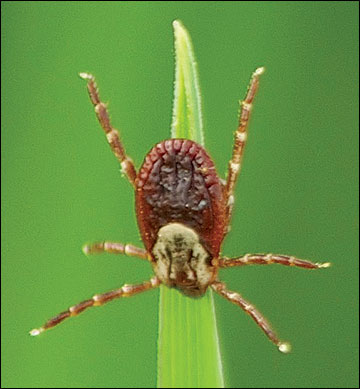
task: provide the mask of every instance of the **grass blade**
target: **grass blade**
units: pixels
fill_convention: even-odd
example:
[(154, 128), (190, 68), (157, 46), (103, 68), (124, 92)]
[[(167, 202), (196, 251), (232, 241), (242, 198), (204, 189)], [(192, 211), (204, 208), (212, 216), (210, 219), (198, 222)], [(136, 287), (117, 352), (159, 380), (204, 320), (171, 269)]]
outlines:
[[(219, 388), (224, 387), (222, 367), (216, 323), (216, 319), (212, 291), (208, 290), (205, 296), (198, 299), (186, 297), (176, 290), (162, 285), (160, 291), (159, 333), (158, 346), (158, 371), (157, 384), (159, 388)], [(190, 139), (204, 145), (200, 90), (197, 73), (197, 67), (189, 34), (179, 21), (174, 21), (175, 49), (176, 64), (174, 92), (173, 115), (171, 130), (171, 137)]]
[(197, 70), (191, 39), (187, 31), (181, 23), (177, 20), (173, 22), (175, 41), (175, 78), (174, 91), (173, 114), (171, 129), (171, 134), (172, 138), (185, 138), (193, 140), (204, 146), (203, 124), (202, 120), (201, 103), (201, 98)]

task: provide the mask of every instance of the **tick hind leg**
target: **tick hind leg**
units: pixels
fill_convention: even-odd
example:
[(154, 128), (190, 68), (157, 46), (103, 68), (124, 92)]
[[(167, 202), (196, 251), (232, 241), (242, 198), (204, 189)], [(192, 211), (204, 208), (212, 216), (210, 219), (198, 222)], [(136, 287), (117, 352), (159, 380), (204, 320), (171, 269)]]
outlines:
[(227, 290), (225, 284), (221, 282), (215, 281), (211, 286), (214, 291), (231, 302), (237, 305), (250, 315), (250, 316), (263, 331), (270, 341), (276, 345), (281, 352), (286, 353), (291, 352), (291, 347), (289, 343), (280, 341), (276, 334), (272, 329), (270, 325), (258, 310), (254, 306), (249, 303), (238, 293), (231, 291)]
[(111, 301), (114, 299), (122, 297), (129, 297), (142, 292), (158, 287), (160, 284), (160, 280), (155, 276), (148, 281), (141, 284), (135, 285), (125, 285), (119, 289), (104, 293), (95, 295), (91, 299), (83, 301), (78, 304), (71, 307), (67, 310), (61, 313), (47, 321), (42, 327), (34, 329), (30, 331), (30, 335), (36, 336), (48, 329), (54, 327), (69, 317), (76, 316), (88, 308), (94, 306), (99, 306)]
[(90, 244), (83, 245), (83, 252), (87, 255), (97, 254), (102, 253), (121, 254), (129, 256), (133, 256), (138, 257), (142, 259), (150, 260), (150, 257), (146, 250), (129, 244), (124, 244), (116, 242), (102, 241), (103, 242), (98, 242)]
[(259, 80), (260, 75), (264, 72), (265, 68), (261, 67), (253, 72), (245, 99), (240, 102), (239, 123), (235, 135), (232, 157), (228, 166), (227, 177), (225, 187), (225, 198), (227, 210), (227, 218), (229, 219), (231, 216), (232, 207), (234, 202), (234, 189), (236, 181), (241, 169), (241, 163), (246, 142), (247, 136), (248, 122), (251, 114), (252, 104), (258, 88)]
[(292, 266), (304, 268), (309, 269), (316, 269), (327, 268), (331, 265), (329, 262), (321, 263), (315, 263), (307, 260), (299, 259), (293, 256), (282, 255), (266, 254), (247, 254), (237, 258), (230, 258), (224, 257), (219, 259), (218, 263), (219, 267), (224, 268), (238, 266), (251, 265), (255, 264), (259, 265), (278, 264), (288, 266)]
[(101, 102), (96, 82), (93, 75), (86, 73), (79, 73), (80, 77), (87, 81), (88, 90), (91, 101), (94, 106), (96, 114), (101, 126), (106, 134), (107, 140), (114, 154), (119, 161), (123, 172), (134, 187), (135, 187), (136, 171), (132, 160), (127, 156), (123, 145), (120, 139), (118, 131), (112, 127), (106, 105), (102, 102)]

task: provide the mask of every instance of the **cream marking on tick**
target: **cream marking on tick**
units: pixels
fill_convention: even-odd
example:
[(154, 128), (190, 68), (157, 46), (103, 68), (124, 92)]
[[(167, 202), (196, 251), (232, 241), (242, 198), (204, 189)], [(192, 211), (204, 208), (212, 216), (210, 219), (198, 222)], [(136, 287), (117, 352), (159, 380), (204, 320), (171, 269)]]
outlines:
[(209, 269), (210, 255), (205, 249), (199, 241), (199, 237), (194, 230), (180, 223), (170, 223), (160, 229), (158, 233), (158, 238), (152, 251), (155, 259), (153, 263), (154, 270), (159, 279), (164, 283), (171, 286), (181, 286), (185, 293), (198, 294), (198, 289), (202, 290), (207, 287), (214, 273)]
[(234, 173), (237, 173), (240, 169), (240, 163), (237, 163), (231, 162), (231, 168)]
[(242, 101), (241, 104), (243, 109), (249, 111), (252, 109), (252, 104), (250, 103), (245, 102), (247, 101)]
[(232, 195), (230, 195), (228, 199), (228, 206), (233, 206), (234, 202), (234, 196)]
[(330, 262), (327, 262), (323, 263), (316, 263), (316, 265), (320, 268), (328, 268), (332, 265), (331, 264)]
[(248, 133), (244, 132), (237, 131), (235, 136), (237, 137), (235, 138), (241, 142), (245, 142), (247, 138), (247, 134)]
[(130, 292), (131, 292), (132, 288), (130, 285), (126, 284), (121, 288), (124, 293), (126, 294)]

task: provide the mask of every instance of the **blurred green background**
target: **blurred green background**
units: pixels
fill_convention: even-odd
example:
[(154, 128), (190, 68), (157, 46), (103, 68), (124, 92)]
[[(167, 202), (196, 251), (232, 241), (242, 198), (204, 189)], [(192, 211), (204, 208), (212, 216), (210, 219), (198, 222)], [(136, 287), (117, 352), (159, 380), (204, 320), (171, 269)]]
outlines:
[(157, 142), (169, 137), (173, 90), (173, 40), (171, 22), (177, 18), (183, 21), (192, 36), (199, 67), (206, 129), (206, 145), (222, 175), (226, 169), (237, 119), (238, 100), (244, 96), (251, 72), (258, 66), (267, 66), (255, 104), (243, 169), (238, 186), (232, 228), (222, 250), (228, 257), (248, 252), (288, 253), (317, 261), (332, 261), (333, 267), (325, 271), (312, 271), (274, 266), (222, 270), (220, 277), (256, 305), (271, 322), (281, 338), (293, 342), (293, 353), (287, 356), (279, 354), (248, 316), (231, 303), (214, 296), (227, 387), (358, 387), (358, 2), (6, 2), (1, 3), (2, 17), (2, 188), (2, 387), (154, 387), (156, 383), (156, 351), (158, 308), (158, 290), (89, 311), (34, 339), (27, 332), (64, 309), (97, 293), (148, 279), (152, 272), (149, 265), (138, 259), (105, 255), (88, 259), (80, 252), (83, 242), (107, 239), (141, 245), (135, 219), (133, 190), (119, 173), (119, 166), (110, 151), (90, 105), (85, 83), (78, 78), (78, 71), (91, 71), (96, 75), (103, 99), (109, 103), (114, 125), (120, 129), (125, 146), (138, 167), (148, 150)]

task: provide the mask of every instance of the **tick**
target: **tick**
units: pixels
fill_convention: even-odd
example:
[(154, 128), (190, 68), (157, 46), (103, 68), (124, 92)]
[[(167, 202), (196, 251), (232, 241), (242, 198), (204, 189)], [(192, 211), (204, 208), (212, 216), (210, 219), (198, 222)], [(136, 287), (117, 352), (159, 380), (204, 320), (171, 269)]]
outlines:
[(125, 285), (118, 289), (100, 294), (73, 306), (49, 320), (41, 327), (30, 331), (31, 335), (35, 336), (69, 318), (77, 315), (90, 307), (102, 305), (117, 298), (127, 297), (156, 288), (161, 284), (176, 288), (190, 298), (202, 297), (210, 286), (218, 294), (245, 310), (282, 353), (290, 351), (289, 344), (280, 340), (260, 312), (238, 293), (228, 290), (225, 284), (218, 279), (218, 269), (237, 266), (278, 264), (309, 269), (329, 268), (330, 263), (315, 263), (287, 255), (263, 254), (246, 254), (233, 259), (221, 255), (221, 245), (228, 231), (234, 200), (234, 187), (241, 169), (241, 163), (246, 142), (248, 125), (254, 98), (258, 88), (260, 75), (265, 71), (261, 66), (252, 75), (245, 99), (241, 102), (239, 122), (235, 135), (232, 157), (228, 165), (226, 181), (220, 179), (210, 156), (202, 146), (188, 139), (169, 139), (156, 144), (149, 152), (138, 172), (132, 161), (127, 155), (118, 133), (112, 126), (106, 106), (100, 99), (97, 86), (94, 77), (87, 73), (80, 73), (80, 77), (86, 80), (89, 95), (97, 117), (113, 152), (120, 163), (123, 172), (135, 191), (135, 207), (138, 226), (145, 249), (128, 244), (107, 241), (86, 245), (82, 250), (88, 255), (106, 252), (138, 257), (151, 263), (155, 274), (150, 280), (137, 285)]

